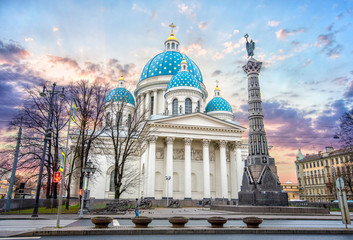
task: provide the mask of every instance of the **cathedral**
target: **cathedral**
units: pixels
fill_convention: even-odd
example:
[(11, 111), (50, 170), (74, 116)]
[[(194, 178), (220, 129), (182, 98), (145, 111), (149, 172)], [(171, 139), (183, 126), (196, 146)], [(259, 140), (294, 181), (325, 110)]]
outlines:
[[(220, 87), (217, 81), (211, 100), (207, 100), (209, 94), (206, 89), (201, 71), (194, 61), (179, 51), (180, 45), (172, 30), (170, 35), (164, 43), (164, 51), (151, 58), (143, 68), (139, 81), (133, 93), (125, 88), (123, 75), (119, 80), (118, 87), (110, 92), (106, 99), (106, 103), (125, 101), (127, 105), (123, 114), (123, 119), (130, 119), (136, 105), (140, 106), (137, 114), (143, 114), (148, 126), (154, 129), (139, 151), (134, 154), (129, 168), (138, 173), (140, 181), (137, 185), (122, 195), (122, 198), (140, 198), (159, 199), (168, 198), (188, 200), (215, 199), (238, 199), (244, 167), (244, 161), (248, 154), (248, 144), (242, 142), (241, 136), (246, 129), (234, 120), (231, 105), (222, 96)], [(99, 167), (99, 172), (89, 184), (90, 196), (99, 199), (114, 199), (113, 174), (113, 156), (107, 153), (95, 152), (95, 161)], [(74, 184), (72, 192), (78, 192), (78, 184)]]

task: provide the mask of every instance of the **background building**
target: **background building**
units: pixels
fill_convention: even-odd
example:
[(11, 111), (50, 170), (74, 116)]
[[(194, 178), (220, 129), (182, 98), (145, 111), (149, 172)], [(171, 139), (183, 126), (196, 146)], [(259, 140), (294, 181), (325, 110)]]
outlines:
[(282, 186), (284, 191), (288, 193), (288, 200), (299, 200), (299, 189), (298, 184), (293, 183), (289, 180), (284, 183), (281, 183)]
[(303, 156), (300, 148), (295, 162), (299, 189), (299, 195), (301, 200), (306, 200), (310, 202), (328, 202), (337, 199), (336, 195), (335, 180), (338, 177), (342, 177), (345, 182), (345, 188), (348, 200), (353, 199), (352, 193), (353, 187), (353, 151), (352, 147), (336, 150), (331, 147), (326, 147), (326, 151), (315, 154)]

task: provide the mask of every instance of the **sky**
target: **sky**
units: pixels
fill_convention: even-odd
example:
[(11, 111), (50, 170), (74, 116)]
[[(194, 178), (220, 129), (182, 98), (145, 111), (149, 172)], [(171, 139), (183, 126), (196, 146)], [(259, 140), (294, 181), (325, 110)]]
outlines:
[(338, 142), (331, 137), (337, 132), (337, 125), (340, 115), (353, 108), (353, 45), (353, 1), (282, 0), (254, 1), (223, 0), (215, 1), (174, 0), (168, 1), (96, 1), (86, 0), (34, 1), (0, 0), (0, 135), (6, 135), (6, 125), (20, 107), (25, 96), (24, 88), (31, 88), (49, 81), (63, 85), (83, 79), (111, 81), (113, 86), (123, 70), (128, 89), (134, 90), (144, 66), (152, 57), (164, 50), (164, 42), (170, 34), (169, 23), (176, 25), (174, 32), (180, 43), (182, 51), (199, 66), (209, 95), (207, 102), (211, 100), (218, 79), (222, 97), (231, 104), (235, 118), (243, 127), (248, 127), (247, 78), (241, 67), (247, 62), (244, 34), (256, 43), (254, 58), (264, 63), (259, 76), (262, 95), (265, 127), (271, 148), (270, 155), (275, 158), (281, 182), (290, 181), (297, 182), (294, 163), (299, 147), (304, 154), (318, 153), (328, 146), (339, 147)]

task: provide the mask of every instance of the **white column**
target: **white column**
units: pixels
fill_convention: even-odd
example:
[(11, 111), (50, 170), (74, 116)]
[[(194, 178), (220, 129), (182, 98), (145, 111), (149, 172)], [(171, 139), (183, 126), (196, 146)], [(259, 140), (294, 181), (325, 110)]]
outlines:
[(155, 164), (156, 148), (156, 144), (157, 136), (150, 136), (149, 141), (149, 163), (148, 180), (149, 178), (148, 185), (148, 193), (146, 197), (150, 198), (154, 198), (155, 194)]
[(149, 144), (150, 143), (146, 142), (144, 155), (145, 163), (145, 171), (144, 188), (144, 196), (145, 198), (148, 194), (149, 175)]
[(209, 148), (210, 140), (206, 139), (204, 139), (203, 142), (203, 177), (204, 195), (204, 199), (208, 199), (211, 197), (210, 190), (210, 175), (209, 156)]
[(173, 143), (175, 139), (174, 137), (168, 137), (166, 138), (167, 146), (167, 150), (166, 169), (166, 176), (170, 176), (172, 178), (168, 181), (165, 183), (169, 185), (165, 188), (168, 189), (167, 195), (169, 198), (173, 198), (173, 180), (174, 182), (173, 175)]
[(230, 175), (231, 181), (230, 179), (231, 189), (231, 199), (238, 199), (238, 184), (239, 186), (238, 178), (238, 174), (236, 162), (236, 151), (235, 153), (236, 144), (232, 144), (230, 148)]
[(163, 90), (162, 93), (162, 114), (165, 113), (165, 107), (166, 109), (165, 103), (166, 101), (164, 97), (165, 93), (165, 90)]
[(157, 91), (156, 89), (153, 93), (154, 100), (153, 105), (153, 115), (157, 115), (157, 100), (158, 102), (157, 95)]
[(242, 160), (241, 147), (242, 143), (239, 141), (237, 142), (236, 151), (236, 158), (237, 174), (238, 190), (237, 188), (238, 193), (241, 189), (242, 180), (243, 176), (244, 168), (244, 164)]
[(226, 146), (227, 142), (223, 140), (221, 140), (220, 143), (220, 164), (221, 190), (221, 197), (224, 198), (228, 199), (228, 189), (227, 176), (226, 157)]
[(193, 198), (191, 196), (191, 145), (192, 139), (190, 138), (185, 138), (185, 173), (184, 171), (185, 177), (185, 184), (184, 195), (184, 199), (189, 199)]
[(150, 115), (150, 92), (147, 92), (145, 96), (145, 115), (146, 113), (145, 118), (148, 119), (149, 119)]
[(140, 103), (139, 108), (140, 106), (139, 115), (141, 117), (143, 115), (145, 106), (145, 96), (146, 95), (142, 94), (140, 96)]

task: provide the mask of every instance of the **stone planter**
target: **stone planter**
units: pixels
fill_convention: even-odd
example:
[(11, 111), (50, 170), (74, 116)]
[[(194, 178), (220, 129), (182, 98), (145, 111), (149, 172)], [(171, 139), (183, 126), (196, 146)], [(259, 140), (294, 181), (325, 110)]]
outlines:
[(212, 228), (223, 228), (223, 226), (227, 221), (227, 219), (223, 217), (211, 217), (207, 219), (209, 223), (210, 223)]
[(242, 219), (244, 223), (248, 224), (247, 225), (247, 228), (259, 228), (259, 226), (263, 221), (263, 219), (256, 217), (247, 217)]
[(136, 228), (147, 228), (149, 223), (153, 222), (152, 221), (152, 219), (148, 217), (144, 216), (138, 216), (140, 217), (136, 217), (132, 218), (132, 222), (134, 223)]
[(167, 220), (172, 224), (173, 229), (174, 228), (183, 228), (188, 221), (189, 219), (186, 217), (172, 217)]
[(108, 226), (113, 220), (114, 219), (110, 217), (98, 216), (96, 217), (91, 218), (91, 221), (94, 225), (95, 223), (95, 228), (108, 228)]

